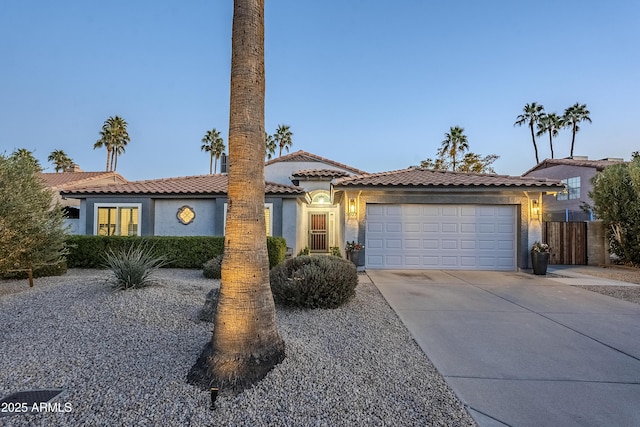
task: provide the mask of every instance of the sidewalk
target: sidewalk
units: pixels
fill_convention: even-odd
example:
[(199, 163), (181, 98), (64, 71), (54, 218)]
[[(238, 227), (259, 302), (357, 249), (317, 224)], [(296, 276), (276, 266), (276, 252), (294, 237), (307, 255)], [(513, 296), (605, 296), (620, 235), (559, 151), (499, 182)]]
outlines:
[(590, 269), (599, 270), (599, 267), (562, 265), (554, 265), (548, 267), (547, 271), (548, 275), (545, 277), (557, 282), (570, 285), (591, 286), (626, 286), (635, 287), (640, 286), (638, 284), (598, 277), (586, 274), (580, 273), (574, 270), (579, 270)]

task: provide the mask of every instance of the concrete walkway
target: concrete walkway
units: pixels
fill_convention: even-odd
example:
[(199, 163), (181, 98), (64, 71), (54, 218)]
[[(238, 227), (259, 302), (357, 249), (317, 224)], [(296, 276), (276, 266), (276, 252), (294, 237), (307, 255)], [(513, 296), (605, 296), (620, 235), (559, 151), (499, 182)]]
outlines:
[(605, 280), (576, 276), (555, 278), (524, 273), (463, 271), (369, 271), (368, 275), (410, 331), (417, 342), (481, 426), (640, 426), (640, 305), (619, 300), (575, 287), (570, 284), (621, 284)]

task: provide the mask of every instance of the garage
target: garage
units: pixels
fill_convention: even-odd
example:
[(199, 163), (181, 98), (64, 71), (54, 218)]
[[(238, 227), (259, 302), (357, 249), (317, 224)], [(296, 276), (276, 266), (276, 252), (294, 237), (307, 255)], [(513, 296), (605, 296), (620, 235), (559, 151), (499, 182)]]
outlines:
[(366, 204), (366, 214), (365, 269), (420, 269), (497, 270), (512, 271), (516, 269), (517, 249), (516, 236), (517, 224), (516, 205), (394, 204)]

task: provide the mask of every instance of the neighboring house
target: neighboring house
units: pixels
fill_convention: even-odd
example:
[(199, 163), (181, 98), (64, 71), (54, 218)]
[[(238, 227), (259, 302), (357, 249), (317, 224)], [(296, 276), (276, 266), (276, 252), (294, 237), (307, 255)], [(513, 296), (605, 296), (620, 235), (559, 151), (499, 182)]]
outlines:
[(40, 175), (45, 183), (57, 196), (54, 202), (59, 204), (63, 207), (66, 219), (65, 224), (69, 226), (71, 234), (79, 234), (80, 200), (68, 198), (61, 196), (60, 192), (89, 186), (96, 187), (127, 182), (127, 180), (115, 172), (84, 172), (75, 164), (73, 170), (57, 173), (41, 173)]
[[(299, 151), (268, 161), (265, 165), (266, 194), (265, 199), (266, 235), (283, 236), (295, 254), (305, 248), (316, 254), (327, 254), (336, 246), (344, 256), (345, 241), (358, 241), (366, 246), (360, 253), (359, 264), (366, 268), (515, 270), (528, 267), (529, 246), (541, 236), (540, 204), (544, 193), (561, 191), (563, 187), (559, 181), (545, 179), (460, 173), (413, 168), (398, 171), (369, 174), (356, 168), (303, 151)], [(224, 235), (227, 175), (223, 174), (141, 181), (109, 186), (77, 189), (61, 192), (65, 197), (80, 199), (81, 234), (194, 235)]]
[(608, 158), (597, 160), (589, 160), (587, 156), (575, 156), (571, 158), (553, 159), (546, 159), (526, 172), (522, 176), (554, 179), (562, 181), (565, 186), (565, 190), (557, 193), (545, 195), (543, 201), (545, 207), (544, 212), (544, 219), (548, 221), (592, 221), (593, 217), (590, 211), (584, 211), (583, 204), (591, 206), (593, 202), (588, 195), (592, 189), (591, 180), (596, 174), (608, 166), (625, 162), (620, 158)]

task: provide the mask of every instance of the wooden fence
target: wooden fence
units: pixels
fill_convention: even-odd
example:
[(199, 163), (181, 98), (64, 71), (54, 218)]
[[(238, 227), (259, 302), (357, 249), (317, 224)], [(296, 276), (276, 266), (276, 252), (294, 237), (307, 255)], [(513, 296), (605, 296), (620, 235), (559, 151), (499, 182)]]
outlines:
[(543, 238), (543, 242), (548, 243), (551, 249), (550, 264), (579, 265), (587, 265), (587, 222), (543, 222), (542, 232)]

